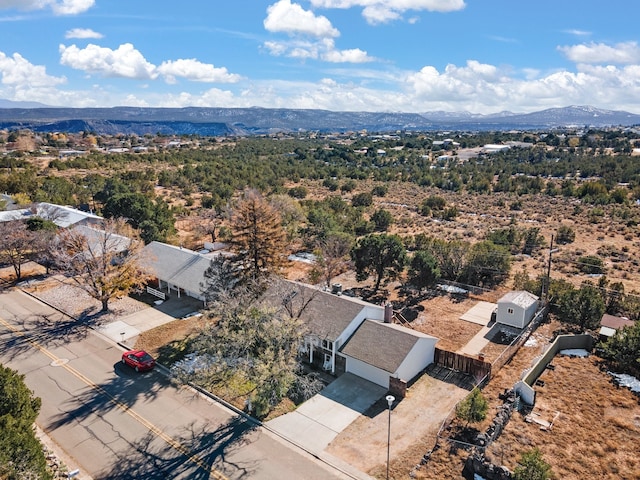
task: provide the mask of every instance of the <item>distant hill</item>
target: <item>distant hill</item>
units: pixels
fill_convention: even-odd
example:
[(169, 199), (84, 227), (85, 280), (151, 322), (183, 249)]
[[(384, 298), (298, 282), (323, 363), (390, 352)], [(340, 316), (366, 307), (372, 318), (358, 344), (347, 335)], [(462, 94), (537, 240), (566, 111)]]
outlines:
[(192, 134), (205, 136), (248, 135), (309, 131), (330, 132), (361, 131), (388, 132), (403, 130), (423, 131), (444, 130), (532, 130), (571, 126), (586, 127), (625, 126), (640, 125), (640, 116), (629, 112), (605, 110), (587, 106), (573, 106), (562, 108), (554, 108), (526, 114), (507, 112), (488, 115), (473, 114), (466, 112), (391, 113), (387, 112), (338, 112), (323, 110), (248, 108), (205, 108), (198, 107), (176, 108), (151, 108), (129, 107), (98, 108), (28, 107), (2, 106), (8, 101), (0, 101), (0, 129), (29, 129), (41, 132), (63, 131), (72, 133), (86, 131), (104, 134)]
[(0, 99), (0, 109), (5, 108), (46, 108), (47, 105), (37, 102), (20, 102), (3, 99)]

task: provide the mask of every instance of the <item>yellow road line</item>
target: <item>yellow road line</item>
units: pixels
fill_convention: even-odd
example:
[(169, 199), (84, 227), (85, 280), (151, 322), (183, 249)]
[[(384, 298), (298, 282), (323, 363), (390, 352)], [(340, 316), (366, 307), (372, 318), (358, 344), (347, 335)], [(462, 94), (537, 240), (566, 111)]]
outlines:
[[(110, 394), (103, 388), (92, 381), (80, 372), (73, 368), (67, 363), (59, 365), (63, 368), (86, 384), (100, 393), (108, 397), (109, 401), (129, 415), (154, 434), (180, 453), (188, 457), (189, 461), (195, 464), (200, 468), (210, 473), (216, 480), (229, 480), (222, 473), (213, 468), (209, 468), (204, 460), (197, 455), (191, 454), (187, 448), (166, 434), (156, 426)], [(17, 335), (24, 338), (30, 345), (37, 349), (48, 357), (53, 361), (57, 361), (61, 360), (57, 356), (35, 341), (30, 339), (25, 333), (17, 329), (0, 317), (0, 323)]]

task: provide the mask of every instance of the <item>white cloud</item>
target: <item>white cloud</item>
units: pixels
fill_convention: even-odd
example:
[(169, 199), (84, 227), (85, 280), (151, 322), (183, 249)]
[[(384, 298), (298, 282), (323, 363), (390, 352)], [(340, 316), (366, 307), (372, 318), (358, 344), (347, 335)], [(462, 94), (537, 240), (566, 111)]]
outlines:
[(327, 52), (322, 55), (322, 59), (329, 62), (338, 63), (361, 63), (370, 62), (372, 59), (368, 56), (367, 52), (360, 49), (348, 49), (346, 50), (332, 50)]
[(75, 29), (68, 30), (65, 34), (65, 38), (70, 39), (76, 38), (77, 39), (99, 39), (103, 38), (103, 35), (90, 29), (75, 28)]
[(564, 30), (564, 34), (565, 33), (576, 36), (589, 36), (593, 33), (589, 31), (580, 30), (576, 29), (567, 29), (569, 30)]
[(16, 87), (33, 88), (57, 85), (65, 83), (66, 79), (63, 77), (56, 77), (48, 75), (44, 66), (34, 65), (29, 62), (18, 53), (14, 53), (12, 57), (7, 56), (2, 52), (0, 52), (0, 68), (1, 84)]
[(636, 41), (630, 41), (617, 44), (613, 46), (601, 43), (593, 43), (570, 46), (559, 46), (558, 50), (562, 52), (568, 59), (576, 63), (582, 63), (601, 64), (605, 63), (622, 64), (627, 64), (640, 63), (640, 48)]
[(267, 42), (263, 45), (272, 55), (279, 56), (285, 56), (305, 60), (309, 59), (320, 60), (333, 63), (362, 63), (374, 61), (376, 59), (369, 56), (366, 51), (359, 49), (336, 50), (333, 39), (325, 39), (315, 42), (300, 40), (294, 40), (286, 42), (277, 42), (273, 41)]
[(203, 63), (195, 59), (181, 59), (164, 61), (160, 66), (156, 66), (146, 60), (142, 53), (128, 43), (119, 46), (116, 50), (91, 44), (82, 49), (74, 45), (68, 46), (60, 45), (59, 50), (61, 55), (60, 64), (104, 77), (116, 77), (140, 80), (154, 80), (161, 74), (167, 82), (173, 84), (177, 82), (177, 77), (197, 82), (224, 83), (234, 83), (242, 79), (240, 75), (229, 73), (226, 68)]
[(194, 59), (181, 59), (173, 61), (164, 61), (156, 70), (165, 77), (168, 83), (176, 83), (175, 77), (182, 77), (192, 81), (216, 83), (234, 83), (239, 81), (241, 77), (236, 74), (230, 74), (226, 68), (217, 68), (210, 64), (205, 64)]
[(324, 8), (334, 8), (345, 9), (355, 7), (363, 7), (363, 17), (371, 24), (387, 23), (401, 18), (402, 14), (408, 11), (417, 11), (448, 12), (462, 10), (465, 6), (464, 0), (311, 0), (311, 4), (315, 7)]
[(60, 45), (59, 50), (61, 55), (60, 64), (93, 74), (97, 74), (106, 77), (121, 77), (141, 80), (157, 78), (157, 74), (155, 66), (147, 61), (142, 54), (129, 43), (119, 45), (117, 50), (90, 44), (82, 50), (75, 45), (68, 46)]
[(311, 35), (317, 37), (336, 37), (340, 35), (338, 30), (334, 28), (329, 20), (323, 16), (316, 16), (313, 12), (303, 9), (299, 4), (290, 2), (290, 0), (280, 0), (267, 8), (268, 15), (263, 23), (266, 30), (272, 32), (282, 32), (290, 34), (296, 34)]
[(53, 12), (59, 15), (75, 15), (84, 12), (88, 10), (94, 5), (95, 1), (93, 0), (63, 0), (60, 2), (53, 2), (52, 5)]
[(15, 8), (23, 10), (38, 10), (40, 9), (51, 8), (56, 15), (76, 15), (84, 12), (90, 9), (95, 4), (95, 0), (9, 0), (0, 0), (0, 9), (6, 9)]
[(12, 56), (8, 56), (0, 51), (0, 98), (4, 98), (19, 101), (41, 102), (47, 104), (53, 99), (59, 98), (60, 94), (59, 86), (66, 83), (66, 78), (48, 75), (44, 66), (34, 65), (16, 52)]
[[(531, 71), (528, 78), (517, 78), (495, 66), (469, 60), (464, 66), (449, 65), (441, 71), (428, 65), (417, 71), (385, 76), (384, 87), (373, 88), (370, 80), (376, 79), (373, 70), (366, 80), (346, 81), (326, 77), (317, 81), (288, 81), (275, 79), (253, 80), (243, 78), (236, 84), (225, 89), (213, 88), (202, 91), (187, 90), (171, 93), (154, 92), (149, 89), (116, 93), (112, 91), (97, 90), (92, 96), (91, 92), (49, 91), (49, 97), (40, 95), (30, 99), (53, 105), (65, 104), (71, 106), (102, 106), (127, 105), (177, 107), (194, 106), (289, 108), (309, 108), (339, 111), (386, 111), (425, 112), (437, 110), (493, 113), (508, 110), (516, 112), (529, 112), (557, 106), (590, 104), (603, 108), (640, 112), (640, 66), (634, 65), (621, 68), (610, 66), (579, 65), (577, 71), (559, 71), (540, 76)], [(19, 99), (17, 94), (12, 97), (4, 95), (0, 86), (0, 98)]]

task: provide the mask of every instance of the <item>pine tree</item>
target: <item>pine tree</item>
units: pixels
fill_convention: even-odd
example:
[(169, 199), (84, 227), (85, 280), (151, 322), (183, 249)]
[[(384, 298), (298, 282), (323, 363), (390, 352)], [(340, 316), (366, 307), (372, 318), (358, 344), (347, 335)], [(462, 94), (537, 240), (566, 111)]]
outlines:
[(542, 454), (538, 448), (533, 449), (522, 453), (519, 465), (515, 468), (513, 478), (516, 480), (547, 480), (553, 478), (553, 473), (549, 464), (542, 458)]
[(235, 210), (231, 219), (232, 235), (231, 244), (236, 254), (234, 260), (238, 267), (241, 277), (245, 280), (258, 280), (270, 274), (278, 272), (285, 262), (286, 235), (279, 212), (265, 199), (257, 192), (253, 190), (245, 192), (244, 197)]

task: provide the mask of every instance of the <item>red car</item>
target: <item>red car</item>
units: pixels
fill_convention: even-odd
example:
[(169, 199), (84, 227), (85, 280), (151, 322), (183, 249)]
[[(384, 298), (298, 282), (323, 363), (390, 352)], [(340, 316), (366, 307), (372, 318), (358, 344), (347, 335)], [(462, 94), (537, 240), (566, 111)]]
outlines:
[(135, 369), (136, 372), (152, 370), (156, 364), (155, 359), (151, 355), (146, 352), (142, 350), (130, 350), (132, 351), (127, 351), (122, 354), (122, 363), (131, 367)]

